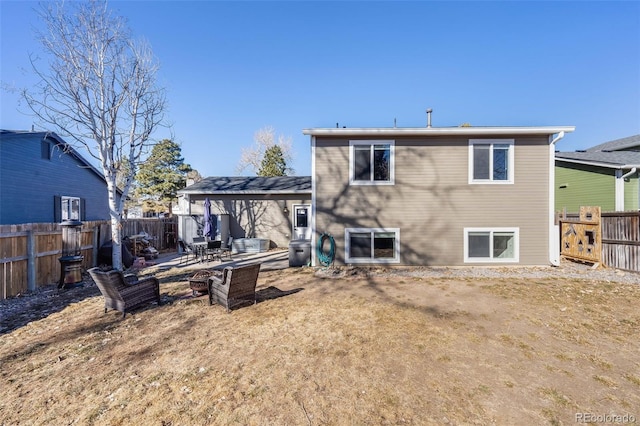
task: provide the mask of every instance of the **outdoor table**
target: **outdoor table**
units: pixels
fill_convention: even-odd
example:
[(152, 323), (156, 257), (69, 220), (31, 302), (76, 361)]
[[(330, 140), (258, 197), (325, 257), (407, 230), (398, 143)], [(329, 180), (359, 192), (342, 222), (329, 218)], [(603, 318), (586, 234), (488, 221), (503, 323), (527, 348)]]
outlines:
[(200, 261), (203, 262), (205, 258), (206, 252), (206, 250), (208, 246), (208, 242), (204, 241), (206, 242), (196, 242), (192, 243), (197, 258), (200, 258)]

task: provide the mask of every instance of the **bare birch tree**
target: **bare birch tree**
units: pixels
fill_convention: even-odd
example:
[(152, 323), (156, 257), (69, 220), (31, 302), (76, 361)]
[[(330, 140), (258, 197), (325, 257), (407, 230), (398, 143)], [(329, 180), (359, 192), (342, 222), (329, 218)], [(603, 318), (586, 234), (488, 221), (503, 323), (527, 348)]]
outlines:
[[(88, 2), (44, 3), (39, 11), (44, 27), (36, 34), (50, 60), (46, 69), (39, 67), (37, 58), (31, 56), (31, 64), (40, 81), (32, 91), (24, 89), (23, 96), (30, 109), (46, 125), (52, 125), (72, 141), (72, 145), (84, 147), (89, 154), (100, 162), (107, 186), (113, 245), (113, 268), (122, 270), (121, 221), (125, 201), (130, 189), (142, 154), (148, 151), (153, 131), (162, 124), (165, 108), (165, 91), (156, 84), (157, 63), (147, 43), (133, 40), (124, 18), (111, 14), (106, 1), (93, 0)], [(122, 185), (120, 199), (117, 193), (117, 181)], [(129, 170), (121, 170), (124, 164), (129, 164)]]
[(268, 150), (274, 146), (278, 146), (282, 153), (282, 157), (286, 164), (285, 174), (292, 175), (296, 172), (288, 165), (292, 163), (292, 143), (290, 137), (286, 138), (280, 134), (276, 142), (275, 128), (268, 126), (258, 130), (254, 135), (254, 145), (250, 147), (242, 149), (241, 157), (236, 170), (239, 173), (248, 168), (252, 170), (257, 175), (262, 167), (262, 163)]

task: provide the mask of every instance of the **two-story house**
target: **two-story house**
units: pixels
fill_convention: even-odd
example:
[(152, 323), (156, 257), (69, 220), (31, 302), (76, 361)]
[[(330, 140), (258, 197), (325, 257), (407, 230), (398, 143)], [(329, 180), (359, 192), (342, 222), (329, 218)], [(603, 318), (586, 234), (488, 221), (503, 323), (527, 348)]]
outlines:
[(51, 132), (16, 131), (0, 130), (0, 224), (47, 223), (58, 223), (65, 219), (86, 220), (109, 220), (109, 213), (106, 184), (101, 172), (56, 134)]
[(575, 130), (572, 126), (548, 127), (356, 128), (307, 128), (302, 133), (311, 137), (312, 157), (312, 264), (318, 265), (317, 244), (323, 234), (331, 235), (335, 241), (335, 264), (456, 265), (545, 265), (559, 263), (558, 234), (554, 221), (554, 144), (566, 134)]

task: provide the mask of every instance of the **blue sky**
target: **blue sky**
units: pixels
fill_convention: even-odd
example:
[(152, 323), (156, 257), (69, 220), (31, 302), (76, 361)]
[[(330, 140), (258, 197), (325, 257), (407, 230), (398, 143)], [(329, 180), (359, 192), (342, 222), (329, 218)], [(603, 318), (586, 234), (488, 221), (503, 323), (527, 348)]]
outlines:
[[(556, 148), (565, 151), (582, 149), (607, 141), (640, 133), (640, 2), (366, 2), (323, 2), (111, 1), (111, 7), (127, 19), (135, 36), (147, 38), (162, 66), (158, 78), (168, 91), (170, 129), (160, 129), (154, 136), (159, 139), (174, 135), (187, 162), (205, 176), (235, 175), (242, 148), (252, 146), (254, 132), (268, 125), (293, 142), (295, 173), (305, 176), (311, 172), (310, 142), (301, 129), (316, 127), (392, 127), (395, 119), (399, 127), (426, 126), (426, 108), (433, 108), (433, 126), (455, 126), (465, 123), (481, 126), (575, 125), (576, 131), (566, 136)], [(0, 78), (4, 87), (28, 87), (34, 83), (27, 56), (40, 50), (31, 30), (38, 25), (34, 2), (1, 1), (0, 6), (1, 42)], [(18, 95), (4, 89), (1, 93), (0, 129), (30, 129), (33, 121), (18, 104)]]

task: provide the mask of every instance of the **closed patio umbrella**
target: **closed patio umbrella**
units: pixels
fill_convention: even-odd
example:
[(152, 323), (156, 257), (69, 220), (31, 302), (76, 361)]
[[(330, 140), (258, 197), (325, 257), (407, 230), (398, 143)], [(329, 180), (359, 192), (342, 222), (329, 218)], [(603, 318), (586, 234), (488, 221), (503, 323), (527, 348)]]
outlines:
[(211, 204), (209, 198), (207, 197), (204, 202), (204, 230), (203, 232), (205, 237), (212, 237), (213, 230), (211, 222), (211, 214), (210, 210)]

